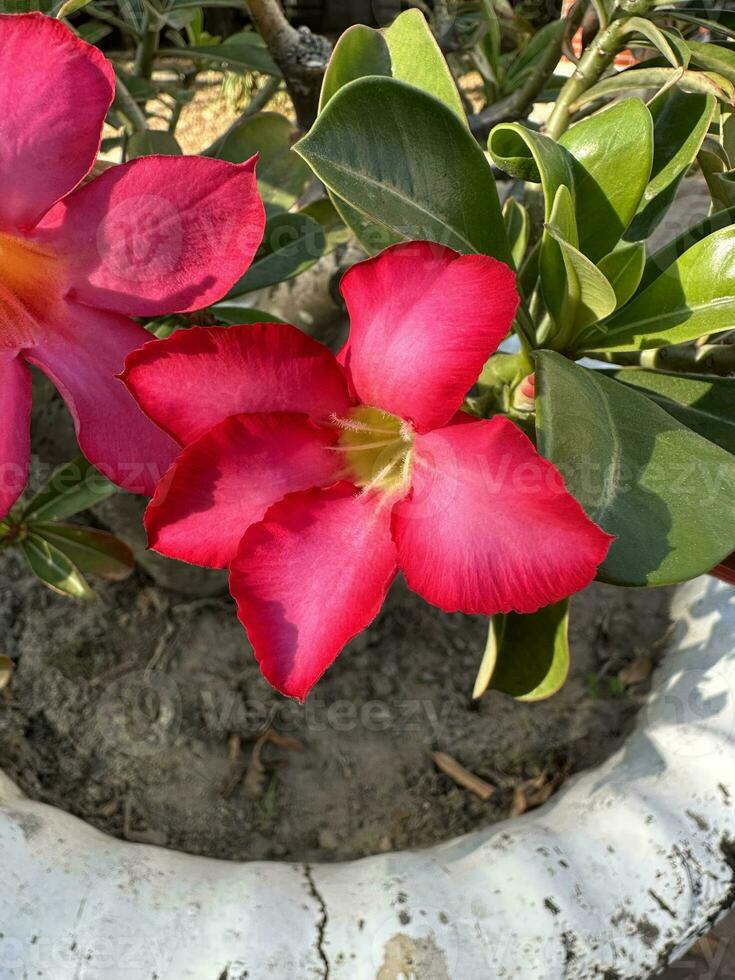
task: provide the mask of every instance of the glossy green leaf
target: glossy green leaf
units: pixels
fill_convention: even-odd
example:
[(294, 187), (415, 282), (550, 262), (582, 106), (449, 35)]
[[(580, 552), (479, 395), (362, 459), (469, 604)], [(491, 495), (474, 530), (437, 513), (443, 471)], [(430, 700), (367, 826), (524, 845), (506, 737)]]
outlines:
[(648, 107), (654, 120), (654, 150), (651, 177), (642, 197), (636, 216), (624, 237), (629, 241), (643, 241), (649, 237), (673, 201), (682, 178), (695, 160), (713, 117), (717, 102), (713, 95), (691, 94), (684, 93), (677, 87), (673, 87), (652, 100)]
[(735, 457), (690, 429), (644, 395), (598, 371), (590, 371), (553, 352), (536, 353), (537, 431), (539, 451), (559, 468), (571, 493), (577, 498), (589, 516), (606, 531), (617, 536), (597, 577), (619, 585), (663, 585), (684, 581), (709, 570), (735, 549)]
[(684, 342), (708, 334), (735, 327), (735, 226), (730, 226), (712, 234), (696, 244), (674, 262), (643, 291), (599, 328), (580, 339), (580, 350), (628, 350), (645, 349)]
[(616, 307), (621, 307), (635, 294), (642, 277), (646, 261), (645, 247), (644, 243), (630, 243), (620, 242), (612, 252), (602, 258), (598, 263), (599, 270), (613, 288), (616, 298)]
[(156, 154), (172, 156), (182, 155), (182, 149), (173, 135), (166, 131), (158, 130), (144, 130), (133, 133), (129, 138), (127, 144), (127, 159), (130, 160)]
[(666, 269), (694, 245), (719, 230), (735, 224), (735, 207), (715, 213), (687, 229), (648, 258), (639, 289), (641, 291), (649, 286)]
[(386, 76), (414, 85), (443, 102), (465, 123), (466, 117), (453, 77), (423, 14), (414, 7), (398, 15), (388, 28), (381, 32), (358, 24), (351, 27), (341, 35), (335, 47), (325, 74), (320, 97), (320, 113), (339, 89), (352, 81), (369, 76)]
[(320, 97), (319, 109), (320, 113), (338, 90), (350, 82), (362, 77), (374, 75), (392, 76), (391, 58), (387, 43), (381, 32), (357, 23), (350, 27), (341, 35), (334, 48), (324, 75)]
[(57, 18), (60, 19), (68, 16), (82, 9), (89, 4), (92, 0), (66, 0), (58, 11)]
[(81, 572), (91, 574), (109, 581), (118, 581), (127, 577), (135, 566), (132, 552), (128, 545), (108, 532), (76, 525), (57, 523), (42, 523), (33, 525), (34, 536), (41, 538), (66, 556)]
[(502, 216), (491, 169), (480, 148), (454, 112), (428, 94), (395, 79), (368, 77), (347, 84), (330, 100), (309, 133), (295, 147), (329, 189), (347, 203), (406, 239), (426, 239), (436, 241), (465, 253), (482, 252), (508, 262), (509, 254)]
[(221, 65), (234, 72), (256, 71), (273, 76), (281, 76), (281, 71), (272, 58), (264, 41), (256, 31), (245, 31), (233, 35), (218, 45), (197, 45), (180, 48), (161, 49), (162, 54), (179, 57), (189, 57), (208, 64)]
[(627, 368), (610, 373), (618, 380), (644, 392), (671, 415), (699, 434), (735, 455), (735, 379), (703, 375), (686, 375), (632, 368)]
[(550, 216), (558, 188), (563, 185), (572, 190), (574, 177), (573, 173), (574, 161), (570, 153), (552, 139), (534, 130), (529, 129), (518, 123), (503, 124), (494, 127), (488, 138), (488, 152), (499, 168), (517, 179), (534, 183), (541, 183), (545, 202), (545, 216), (547, 220)]
[(709, 190), (712, 201), (712, 208), (713, 212), (735, 207), (735, 171), (729, 170), (729, 162), (723, 149), (718, 146), (719, 153), (704, 148), (699, 152), (698, 161)]
[(25, 523), (42, 522), (62, 520), (98, 503), (117, 492), (117, 488), (85, 459), (81, 456), (56, 470), (48, 481), (28, 503), (19, 518)]
[(21, 541), (21, 548), (33, 572), (43, 583), (56, 592), (73, 598), (89, 600), (95, 597), (94, 593), (79, 570), (67, 556), (52, 544), (34, 533), (30, 533)]
[(488, 686), (525, 702), (539, 701), (555, 694), (563, 685), (568, 675), (570, 662), (568, 639), (569, 600), (565, 599), (560, 603), (548, 606), (533, 614), (525, 615), (511, 613), (492, 617), (489, 625), (487, 646), (473, 694), (476, 699)]
[(505, 227), (514, 267), (519, 270), (529, 243), (530, 229), (530, 223), (527, 209), (513, 197), (509, 197), (503, 207), (503, 215)]
[(293, 151), (292, 144), (295, 132), (293, 122), (277, 113), (263, 112), (246, 120), (209, 149), (208, 155), (234, 163), (244, 162), (257, 153), (258, 159), (256, 170), (259, 189), (265, 203), (288, 210), (303, 192), (311, 177), (309, 168), (300, 156)]
[(422, 12), (414, 7), (401, 13), (384, 32), (390, 55), (392, 77), (414, 85), (441, 101), (456, 113), (464, 123), (466, 117), (454, 79)]
[(601, 319), (614, 310), (616, 303), (615, 292), (604, 276), (590, 260), (575, 247), (577, 237), (570, 192), (566, 186), (558, 189), (551, 217), (545, 229), (541, 252), (541, 284), (546, 305), (560, 332), (555, 338), (555, 345), (564, 350), (577, 332)]
[(635, 215), (649, 181), (653, 159), (653, 125), (650, 111), (640, 99), (630, 98), (606, 108), (574, 125), (561, 137), (560, 142), (573, 157), (574, 196), (579, 234), (579, 249), (594, 262), (610, 252), (620, 239)]
[(303, 272), (316, 262), (324, 253), (326, 245), (325, 235), (321, 226), (310, 217), (297, 213), (277, 213), (267, 223), (263, 241), (250, 267), (227, 295), (226, 300), (246, 293), (282, 282)]
[(671, 31), (660, 28), (650, 20), (643, 17), (634, 16), (626, 19), (623, 30), (625, 34), (639, 34), (646, 38), (669, 62), (674, 68), (687, 67), (691, 56), (690, 50), (684, 40)]
[(735, 85), (722, 75), (712, 72), (685, 70), (668, 67), (637, 67), (628, 69), (606, 78), (592, 86), (580, 96), (576, 104), (577, 109), (601, 99), (606, 99), (623, 93), (648, 89), (658, 89), (675, 84), (683, 91), (711, 95), (729, 104), (735, 96)]
[(718, 74), (728, 79), (731, 83), (735, 83), (735, 51), (722, 45), (693, 41), (691, 40), (687, 42), (691, 55), (692, 61), (701, 68)]

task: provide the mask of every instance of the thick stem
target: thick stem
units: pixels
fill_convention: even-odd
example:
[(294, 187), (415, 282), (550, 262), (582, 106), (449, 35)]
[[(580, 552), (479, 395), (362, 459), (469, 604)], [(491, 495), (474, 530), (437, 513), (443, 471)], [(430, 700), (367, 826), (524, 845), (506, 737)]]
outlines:
[(145, 130), (147, 126), (145, 115), (136, 102), (118, 74), (116, 74), (116, 88), (114, 105), (122, 115), (126, 117), (133, 130)]
[(696, 346), (686, 344), (632, 352), (613, 352), (607, 353), (591, 352), (587, 356), (621, 366), (631, 366), (682, 373), (693, 373), (723, 375), (735, 374), (735, 345), (723, 344), (711, 344)]
[(562, 88), (546, 127), (547, 134), (554, 139), (558, 139), (570, 125), (572, 113), (576, 102), (590, 87), (596, 83), (611, 64), (624, 45), (626, 23), (630, 17), (644, 15), (654, 4), (654, 0), (620, 0), (621, 9), (617, 18), (606, 28), (600, 31), (585, 52), (571, 77)]
[(298, 123), (301, 129), (307, 130), (316, 118), (321, 84), (331, 51), (331, 44), (324, 38), (310, 32), (307, 28), (295, 29), (288, 22), (278, 0), (247, 0), (249, 10), (256, 27), (282, 72), (295, 109)]
[(152, 26), (153, 22), (149, 13), (145, 13), (144, 32), (137, 48), (134, 69), (137, 76), (150, 80), (152, 74), (156, 55), (158, 49), (160, 32), (158, 28)]

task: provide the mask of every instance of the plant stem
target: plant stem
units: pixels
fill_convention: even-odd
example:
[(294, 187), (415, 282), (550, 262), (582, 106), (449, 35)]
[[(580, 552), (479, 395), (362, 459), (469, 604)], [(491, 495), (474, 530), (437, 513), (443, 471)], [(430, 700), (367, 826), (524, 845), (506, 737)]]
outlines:
[(118, 111), (126, 117), (134, 131), (139, 130), (145, 130), (147, 126), (145, 115), (136, 102), (118, 73), (116, 73), (116, 88), (114, 104)]
[(654, 0), (620, 0), (620, 10), (609, 26), (599, 32), (587, 49), (578, 64), (572, 77), (565, 83), (558, 97), (546, 127), (547, 134), (557, 141), (570, 125), (575, 103), (590, 87), (598, 81), (604, 72), (612, 63), (624, 45), (627, 22), (631, 17), (645, 15), (654, 4)]
[(591, 352), (587, 356), (621, 366), (631, 366), (682, 373), (693, 373), (723, 375), (735, 374), (735, 345), (725, 344), (708, 344), (697, 347), (689, 344), (684, 344), (641, 351), (623, 352)]
[(158, 27), (153, 27), (153, 21), (150, 14), (147, 10), (145, 14), (143, 35), (137, 48), (134, 69), (137, 76), (150, 80), (153, 70), (155, 58), (158, 49), (160, 32)]

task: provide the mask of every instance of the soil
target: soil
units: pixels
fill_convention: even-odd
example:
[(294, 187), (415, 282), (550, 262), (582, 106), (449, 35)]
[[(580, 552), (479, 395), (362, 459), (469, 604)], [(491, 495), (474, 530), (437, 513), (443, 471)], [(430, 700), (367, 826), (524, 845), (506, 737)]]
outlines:
[[(668, 590), (627, 590), (595, 585), (574, 599), (571, 633), (574, 670), (562, 691), (548, 701), (524, 705), (494, 691), (473, 703), (470, 696), (485, 639), (486, 623), (479, 617), (443, 614), (414, 595), (399, 580), (374, 624), (352, 643), (316, 687), (305, 707), (281, 698), (264, 683), (228, 596), (192, 599), (159, 587), (140, 569), (127, 582), (100, 586), (96, 603), (72, 603), (36, 582), (13, 552), (0, 561), (0, 651), (18, 662), (11, 683), (0, 695), (0, 753), (5, 771), (32, 797), (62, 807), (112, 835), (223, 858), (345, 859), (393, 849), (424, 846), (509, 816), (516, 786), (545, 772), (554, 783), (609, 756), (628, 731), (647, 682), (623, 690), (616, 678), (621, 667), (645, 652), (659, 657), (668, 621)], [(486, 803), (438, 771), (430, 755), (433, 750), (445, 752), (498, 789)], [(261, 772), (252, 762), (257, 736), (269, 727), (292, 742), (260, 745)]]

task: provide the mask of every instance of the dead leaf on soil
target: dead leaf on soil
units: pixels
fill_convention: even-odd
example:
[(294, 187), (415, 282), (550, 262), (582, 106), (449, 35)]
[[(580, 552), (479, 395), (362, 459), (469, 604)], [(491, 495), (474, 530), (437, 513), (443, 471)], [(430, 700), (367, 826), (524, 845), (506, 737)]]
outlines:
[(15, 666), (13, 661), (8, 657), (4, 655), (0, 655), (0, 692), (9, 685)]
[(541, 775), (524, 781), (515, 787), (510, 816), (518, 816), (527, 811), (540, 806), (548, 800), (556, 788), (557, 783), (546, 773), (542, 773)]
[(467, 769), (451, 756), (443, 752), (432, 752), (432, 759), (441, 771), (459, 785), (471, 791), (483, 801), (488, 801), (495, 791), (495, 787)]
[(624, 687), (632, 686), (644, 682), (650, 675), (653, 668), (653, 663), (650, 657), (646, 655), (642, 655), (625, 665), (618, 673), (617, 678)]

